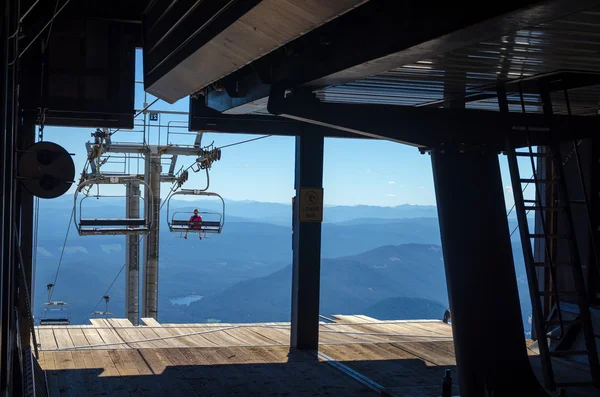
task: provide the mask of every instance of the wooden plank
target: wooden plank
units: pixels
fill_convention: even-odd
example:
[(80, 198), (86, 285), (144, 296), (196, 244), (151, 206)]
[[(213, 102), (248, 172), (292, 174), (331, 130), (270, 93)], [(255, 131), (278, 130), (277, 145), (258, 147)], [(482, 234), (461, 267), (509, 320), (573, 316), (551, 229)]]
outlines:
[(361, 324), (354, 323), (357, 325), (349, 325), (331, 324), (323, 325), (323, 327), (337, 331), (345, 332), (348, 335), (353, 335), (359, 337), (364, 341), (377, 342), (400, 341), (415, 341), (444, 340), (452, 340), (442, 335), (437, 336), (430, 333), (426, 333), (422, 328), (415, 328), (408, 324), (389, 324), (383, 323)]
[(214, 338), (210, 338), (205, 336), (207, 334), (211, 334), (215, 332), (221, 332), (219, 329), (223, 327), (191, 327), (195, 324), (184, 324), (185, 328), (170, 328), (174, 333), (179, 334), (186, 334), (190, 335), (179, 339), (188, 347), (210, 347), (220, 345), (220, 342), (215, 342)]
[(150, 339), (151, 341), (140, 344), (145, 348), (166, 348), (171, 346), (167, 341), (160, 339), (162, 337), (152, 328), (141, 326), (135, 331), (140, 334), (139, 339)]
[(173, 352), (178, 349), (171, 348), (166, 349), (144, 349), (140, 351), (141, 354), (150, 351), (154, 356), (154, 360), (162, 363), (166, 369), (165, 372), (168, 371), (169, 376), (163, 376), (159, 379), (162, 388), (169, 391), (171, 395), (191, 396), (195, 394), (193, 388), (186, 380), (186, 378), (180, 370), (180, 366), (189, 363), (184, 356), (177, 352)]
[(424, 334), (435, 335), (437, 334), (445, 336), (452, 336), (452, 325), (444, 323), (440, 321), (441, 322), (421, 323), (406, 323), (405, 325), (409, 326), (414, 329), (418, 329), (422, 330)]
[[(122, 327), (121, 330), (127, 334), (131, 340), (145, 340), (149, 338), (155, 338), (159, 336), (149, 329), (150, 333), (146, 332), (144, 333), (139, 330), (143, 327), (137, 327), (132, 324), (129, 320), (125, 319), (116, 319), (116, 322)], [(158, 343), (150, 342), (139, 342), (141, 343), (130, 344), (136, 348), (157, 347), (163, 347), (164, 345), (159, 342)], [(151, 335), (148, 337), (144, 335)], [(122, 328), (126, 326), (128, 328)]]
[[(428, 370), (427, 363), (412, 354), (395, 348), (392, 350), (386, 348), (388, 344), (357, 344), (353, 345), (344, 345), (328, 346), (326, 352), (330, 356), (385, 387), (388, 386), (417, 386), (425, 384), (431, 384), (432, 380)], [(436, 377), (435, 381), (438, 385), (440, 380)], [(345, 362), (343, 358), (347, 358)]]
[(358, 315), (354, 316), (364, 321), (365, 322), (381, 322), (381, 320), (371, 317), (363, 315)]
[(339, 315), (332, 315), (335, 319), (339, 319), (341, 322), (346, 323), (360, 323), (364, 322), (364, 321), (352, 315), (343, 315), (337, 314)]
[(123, 341), (119, 335), (112, 329), (105, 328), (106, 326), (103, 322), (100, 328), (96, 329), (103, 341), (104, 344), (109, 344), (103, 348), (108, 349), (120, 349), (127, 348), (127, 344), (118, 343)]
[[(82, 329), (82, 331), (88, 342), (88, 345), (101, 345), (106, 342), (104, 342), (97, 329), (93, 328), (84, 328), (86, 329)], [(100, 346), (96, 346), (91, 349), (105, 349), (108, 347)]]
[[(441, 392), (441, 388), (438, 384), (434, 386), (429, 386), (395, 387), (385, 388), (385, 395), (389, 397), (439, 397)], [(459, 396), (459, 389), (457, 384), (453, 385), (452, 394), (454, 396)]]
[(204, 345), (205, 346), (211, 344), (202, 336), (198, 335), (182, 336), (175, 338), (171, 336), (183, 335), (187, 335), (192, 333), (201, 332), (203, 329), (189, 328), (183, 329), (171, 327), (165, 328), (172, 338), (166, 339), (172, 347), (195, 347)]
[[(245, 341), (247, 345), (259, 345), (257, 346), (263, 345), (280, 344), (280, 343), (255, 331), (259, 327), (244, 327), (239, 329), (235, 330), (235, 336), (241, 338)], [(224, 332), (230, 332), (229, 330)]]
[(69, 333), (69, 335), (75, 347), (80, 347), (89, 346), (89, 344), (88, 340), (85, 336), (82, 329), (78, 328), (68, 328), (70, 329), (64, 331)]
[(38, 336), (38, 343), (41, 343), (41, 349), (46, 350), (55, 350), (58, 346), (55, 339), (54, 335), (54, 331), (49, 328), (39, 327), (37, 328)]
[[(77, 357), (78, 362), (76, 365), (73, 352), (77, 356), (77, 352), (65, 351), (57, 351), (55, 354), (55, 363), (58, 369), (66, 370), (59, 373), (59, 385), (62, 395), (62, 390), (65, 390), (67, 395), (72, 396), (85, 395), (84, 384), (81, 372), (77, 370), (84, 366), (82, 357)], [(61, 330), (65, 335), (68, 334), (67, 330)]]
[(227, 379), (215, 366), (211, 366), (209, 362), (198, 352), (202, 349), (196, 348), (180, 348), (180, 353), (185, 356), (191, 365), (181, 370), (187, 380), (201, 395), (214, 396), (225, 396), (223, 388), (227, 381)]
[(99, 394), (105, 389), (98, 377), (98, 375), (101, 370), (94, 371), (94, 364), (93, 359), (90, 355), (91, 351), (70, 351), (76, 368), (78, 369), (73, 380), (71, 387), (74, 387), (76, 391), (73, 395), (84, 395)]
[(99, 327), (106, 327), (111, 325), (107, 323), (103, 320), (105, 319), (101, 319), (93, 318), (95, 319), (90, 319), (92, 326)]
[(120, 319), (116, 319), (110, 318), (112, 319), (104, 319), (105, 323), (112, 328), (113, 332), (117, 334), (122, 341), (127, 342), (121, 345), (121, 348), (137, 348), (141, 347), (140, 343), (134, 342), (139, 339), (133, 337), (129, 331), (132, 329), (126, 328), (122, 328), (122, 327), (119, 321)]
[(395, 343), (390, 344), (400, 349), (404, 350), (435, 364), (436, 365), (456, 365), (455, 358), (453, 352), (453, 342), (428, 342), (400, 343), (395, 342)]
[(104, 370), (99, 376), (102, 380), (108, 395), (112, 397), (129, 397), (126, 387), (119, 375), (119, 373), (108, 353), (108, 350), (93, 350), (91, 352), (95, 365)]
[(255, 327), (257, 328), (252, 328), (253, 332), (257, 333), (263, 337), (267, 338), (274, 341), (276, 343), (284, 345), (289, 345), (291, 339), (291, 333), (289, 328), (285, 329), (280, 328), (260, 327)]
[(162, 325), (153, 318), (141, 318), (142, 324), (143, 322), (146, 326), (159, 327)]
[(54, 352), (40, 352), (40, 357), (43, 357), (43, 361), (40, 361), (40, 366), (45, 370), (52, 370), (56, 369), (56, 367), (54, 361)]
[(135, 327), (133, 324), (129, 319), (123, 318), (114, 318), (116, 319), (112, 319), (121, 327)]
[(74, 369), (75, 367), (72, 356), (70, 351), (57, 351), (54, 356), (55, 360), (55, 364), (57, 369)]
[(183, 347), (187, 346), (178, 338), (171, 338), (175, 333), (171, 332), (168, 328), (164, 327), (159, 327), (151, 329), (161, 338), (166, 338), (168, 339), (163, 339), (161, 345), (164, 345), (166, 347)]
[(72, 340), (69, 334), (68, 330), (63, 328), (64, 329), (54, 329), (54, 334), (58, 349), (63, 348), (73, 347), (74, 345)]
[(111, 350), (107, 351), (110, 358), (114, 364), (120, 376), (128, 376), (139, 375), (139, 372), (136, 367), (133, 363), (126, 350)]

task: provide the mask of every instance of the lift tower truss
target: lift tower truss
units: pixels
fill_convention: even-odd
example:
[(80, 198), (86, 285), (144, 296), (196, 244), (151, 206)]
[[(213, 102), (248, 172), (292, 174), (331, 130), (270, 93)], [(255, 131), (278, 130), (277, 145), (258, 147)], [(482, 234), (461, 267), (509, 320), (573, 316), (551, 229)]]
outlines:
[[(194, 156), (199, 167), (205, 167), (206, 163), (212, 164), (214, 151), (207, 151), (201, 147), (202, 132), (198, 132), (193, 145), (185, 146), (169, 144), (165, 145), (151, 145), (143, 143), (113, 143), (106, 131), (96, 131), (92, 136), (101, 135), (103, 138), (86, 144), (91, 173), (82, 175), (82, 180), (93, 180), (99, 184), (124, 184), (126, 188), (126, 217), (131, 218), (139, 217), (140, 182), (144, 184), (144, 197), (152, 197), (153, 199), (144, 201), (144, 217), (152, 219), (145, 238), (142, 255), (143, 282), (142, 287), (142, 316), (158, 319), (158, 275), (159, 253), (160, 215), (161, 202), (160, 191), (160, 183), (176, 183), (179, 179), (174, 171), (178, 156)], [(126, 235), (126, 316), (134, 324), (138, 326), (140, 315), (139, 295), (140, 237), (136, 235)], [(144, 159), (144, 174), (137, 174), (110, 172), (101, 172), (101, 167), (112, 154), (136, 155)], [(168, 172), (162, 173), (162, 156), (172, 156)]]

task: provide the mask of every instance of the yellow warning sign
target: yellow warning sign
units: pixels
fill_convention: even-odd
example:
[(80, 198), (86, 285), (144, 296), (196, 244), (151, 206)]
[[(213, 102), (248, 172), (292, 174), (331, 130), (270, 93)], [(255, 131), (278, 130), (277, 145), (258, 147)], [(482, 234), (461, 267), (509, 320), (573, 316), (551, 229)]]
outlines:
[(323, 218), (323, 188), (305, 188), (300, 188), (299, 195), (299, 222), (322, 222)]

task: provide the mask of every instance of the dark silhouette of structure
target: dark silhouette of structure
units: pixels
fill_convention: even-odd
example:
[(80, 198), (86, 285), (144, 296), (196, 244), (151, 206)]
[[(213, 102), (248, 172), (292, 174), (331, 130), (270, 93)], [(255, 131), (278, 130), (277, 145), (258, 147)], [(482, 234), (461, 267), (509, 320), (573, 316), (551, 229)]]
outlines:
[[(134, 102), (135, 48), (143, 48), (144, 90), (170, 103), (190, 95), (189, 130), (295, 136), (297, 148), (293, 232), (293, 274), (290, 346), (296, 350), (318, 349), (321, 221), (317, 215), (307, 216), (301, 200), (307, 189), (322, 195), (324, 137), (384, 139), (412, 146), (431, 156), (449, 295), (460, 396), (543, 396), (561, 387), (576, 388), (581, 385), (557, 379), (552, 362), (556, 356), (584, 362), (587, 385), (600, 386), (597, 348), (600, 295), (600, 275), (597, 255), (600, 202), (599, 194), (600, 56), (595, 38), (600, 34), (600, 1), (553, 0), (435, 6), (386, 0), (276, 1), (76, 1), (5, 0), (2, 4), (0, 42), (1, 198), (0, 393), (9, 397), (30, 394), (35, 372), (31, 311), (34, 194), (41, 195), (32, 185), (60, 192), (60, 184), (73, 183), (49, 171), (37, 176), (27, 172), (34, 162), (50, 169), (56, 158), (41, 157), (19, 164), (45, 126), (132, 129), (135, 112)], [(498, 156), (508, 156), (534, 311), (534, 338), (539, 342), (543, 378), (537, 379), (527, 357)], [(520, 193), (527, 182), (536, 187), (536, 200), (525, 200)], [(517, 157), (525, 157), (535, 168), (526, 174), (515, 166)], [(528, 225), (527, 210), (536, 221)]]

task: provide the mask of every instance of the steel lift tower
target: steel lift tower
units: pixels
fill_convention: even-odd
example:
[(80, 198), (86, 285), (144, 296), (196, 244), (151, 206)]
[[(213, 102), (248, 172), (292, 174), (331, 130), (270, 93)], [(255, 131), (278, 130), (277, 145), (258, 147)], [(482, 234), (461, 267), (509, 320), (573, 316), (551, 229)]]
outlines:
[[(145, 236), (142, 255), (143, 260), (142, 309), (142, 316), (157, 319), (159, 279), (158, 275), (161, 196), (160, 183), (177, 183), (179, 188), (187, 179), (187, 175), (176, 175), (175, 169), (178, 156), (194, 156), (197, 164), (202, 164), (200, 168), (208, 170), (205, 166), (218, 158), (214, 154), (215, 149), (201, 148), (202, 132), (197, 132), (194, 145), (180, 145), (170, 144), (167, 139), (167, 145), (152, 145), (145, 143), (120, 143), (112, 142), (108, 129), (98, 130), (92, 134), (95, 140), (86, 144), (91, 172), (82, 174), (78, 191), (96, 184), (124, 184), (126, 188), (126, 219), (85, 219), (74, 217), (80, 235), (126, 235), (126, 291), (125, 296), (127, 317), (133, 324), (138, 325), (140, 316), (139, 299), (139, 269), (141, 236)], [(125, 165), (132, 154), (144, 160), (144, 174), (128, 174), (126, 165), (123, 173), (101, 172), (101, 166), (106, 163), (112, 155), (124, 155)], [(162, 173), (162, 156), (171, 156), (168, 172)], [(140, 205), (141, 185), (144, 185), (143, 218), (140, 218)]]

